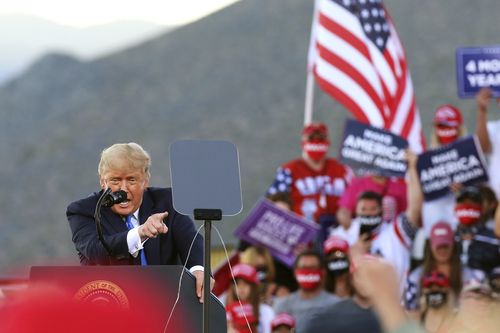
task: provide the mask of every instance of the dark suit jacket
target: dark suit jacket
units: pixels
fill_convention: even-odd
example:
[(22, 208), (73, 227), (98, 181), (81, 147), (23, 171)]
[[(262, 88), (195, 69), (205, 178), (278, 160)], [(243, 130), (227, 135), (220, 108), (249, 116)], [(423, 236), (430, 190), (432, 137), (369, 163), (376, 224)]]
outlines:
[[(98, 199), (103, 191), (94, 193), (88, 197), (74, 202), (69, 205), (66, 212), (72, 233), (72, 237), (82, 265), (123, 265), (140, 264), (140, 256), (134, 258), (128, 253), (127, 236), (128, 230), (121, 216), (114, 213), (107, 207), (103, 207), (101, 211), (102, 215), (101, 219), (104, 236), (112, 251), (114, 257), (110, 257), (98, 238), (94, 216), (94, 212)], [(190, 218), (180, 214), (175, 211), (172, 204), (172, 194), (170, 188), (147, 188), (144, 193), (143, 200), (139, 212), (140, 225), (144, 223), (150, 215), (161, 212), (168, 211), (168, 217), (164, 221), (168, 228), (168, 233), (160, 235), (156, 238), (149, 239), (144, 245), (147, 260), (149, 265), (172, 264), (184, 264), (192, 241), (196, 233), (195, 225)], [(203, 240), (201, 235), (197, 235), (187, 265), (188, 269), (196, 265), (203, 265)]]

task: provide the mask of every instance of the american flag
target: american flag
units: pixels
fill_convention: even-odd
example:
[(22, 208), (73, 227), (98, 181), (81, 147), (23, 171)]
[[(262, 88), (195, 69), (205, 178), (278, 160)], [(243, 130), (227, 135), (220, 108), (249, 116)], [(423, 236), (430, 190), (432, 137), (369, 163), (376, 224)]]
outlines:
[(412, 83), (406, 60), (405, 53), (394, 26), (381, 0), (316, 0), (316, 4), (309, 55), (309, 65), (313, 70), (319, 86), (348, 109), (359, 120), (377, 127), (384, 128), (407, 139), (413, 151), (419, 153), (423, 151), (425, 145), (418, 108), (417, 109)]

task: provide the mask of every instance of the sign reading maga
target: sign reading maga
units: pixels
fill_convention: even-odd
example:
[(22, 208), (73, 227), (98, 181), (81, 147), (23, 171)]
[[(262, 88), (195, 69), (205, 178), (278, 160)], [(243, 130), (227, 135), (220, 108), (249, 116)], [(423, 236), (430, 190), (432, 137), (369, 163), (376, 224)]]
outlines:
[(475, 183), (484, 182), (488, 180), (488, 175), (485, 166), (483, 155), (475, 137), (470, 136), (459, 140), (453, 143), (437, 149), (428, 151), (420, 155), (417, 164), (417, 168), (424, 197), (426, 201), (430, 201), (446, 195), (450, 190), (451, 183), (458, 183), (468, 185)]
[(401, 137), (384, 130), (361, 123), (351, 119), (347, 119), (345, 127), (343, 141), (340, 150), (340, 161), (356, 170), (370, 171), (374, 171), (378, 174), (389, 176), (404, 177), (407, 167), (405, 159), (405, 151), (408, 146), (408, 142)]

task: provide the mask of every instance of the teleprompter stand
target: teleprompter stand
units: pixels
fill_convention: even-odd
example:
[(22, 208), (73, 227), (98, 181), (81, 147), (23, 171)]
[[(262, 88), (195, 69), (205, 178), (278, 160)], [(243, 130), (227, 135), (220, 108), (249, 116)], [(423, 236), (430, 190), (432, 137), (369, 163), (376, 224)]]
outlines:
[[(210, 290), (211, 238), (212, 221), (219, 221), (224, 216), (230, 216), (238, 214), (242, 209), (242, 202), (240, 180), (238, 152), (234, 144), (224, 141), (181, 140), (170, 144), (170, 165), (173, 199), (173, 203), (175, 210), (182, 214), (189, 215), (193, 214), (195, 220), (204, 221), (204, 300), (209, 299), (211, 294)], [(215, 319), (208, 302), (203, 302), (203, 332), (208, 333), (211, 326), (211, 319)]]
[[(222, 219), (222, 211), (219, 209), (194, 209), (194, 216), (195, 220), (203, 220), (204, 222), (204, 286), (210, 286), (211, 272), (211, 235), (212, 221), (218, 221)], [(203, 332), (209, 332), (210, 324), (210, 309), (209, 302), (203, 302)], [(204, 292), (203, 297), (204, 300), (210, 299), (211, 292), (209, 288), (204, 287), (203, 292)]]

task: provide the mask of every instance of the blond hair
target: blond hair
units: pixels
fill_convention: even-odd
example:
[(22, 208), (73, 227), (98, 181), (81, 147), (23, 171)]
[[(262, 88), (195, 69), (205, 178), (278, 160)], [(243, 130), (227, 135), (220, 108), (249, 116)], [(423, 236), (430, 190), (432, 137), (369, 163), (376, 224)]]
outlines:
[(267, 269), (267, 275), (266, 280), (269, 282), (275, 281), (274, 280), (276, 272), (273, 260), (268, 250), (262, 247), (254, 246), (250, 246), (244, 251), (240, 255), (240, 263), (242, 263), (257, 267), (258, 259), (259, 256), (264, 257), (265, 265)]
[(117, 143), (107, 148), (102, 151), (100, 161), (98, 167), (98, 172), (101, 177), (106, 172), (111, 169), (118, 170), (128, 169), (131, 170), (141, 170), (149, 179), (150, 175), (151, 157), (139, 144), (132, 142), (128, 143)]

